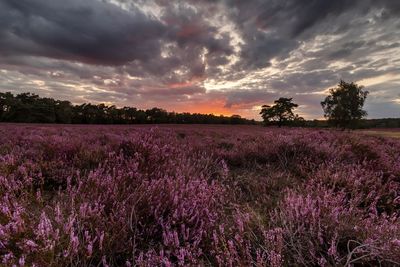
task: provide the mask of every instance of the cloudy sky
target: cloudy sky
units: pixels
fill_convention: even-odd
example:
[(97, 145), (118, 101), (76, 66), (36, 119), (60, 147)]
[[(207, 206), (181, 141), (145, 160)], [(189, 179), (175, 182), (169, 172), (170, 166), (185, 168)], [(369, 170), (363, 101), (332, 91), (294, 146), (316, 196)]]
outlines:
[(292, 97), (300, 106), (297, 112), (309, 119), (322, 117), (321, 100), (327, 95), (327, 89), (336, 85), (340, 79), (359, 82), (370, 92), (366, 105), (370, 118), (389, 117), (400, 117), (400, 0), (225, 0), (221, 1), (203, 0), (172, 1), (164, 0), (0, 0), (0, 92), (10, 91), (16, 93), (29, 91), (44, 96), (68, 100), (77, 104), (86, 102), (133, 106), (141, 108), (161, 107), (171, 111), (184, 111), (230, 115), (239, 114), (248, 118), (259, 118), (259, 105), (271, 103), (278, 97)]

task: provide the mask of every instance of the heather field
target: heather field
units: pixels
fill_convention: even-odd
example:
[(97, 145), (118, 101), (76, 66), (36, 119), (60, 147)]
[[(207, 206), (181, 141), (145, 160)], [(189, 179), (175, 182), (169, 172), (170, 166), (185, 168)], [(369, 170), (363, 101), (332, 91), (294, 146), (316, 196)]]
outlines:
[(268, 128), (252, 126), (68, 126), (1, 124), (0, 129), (0, 247), (1, 266), (259, 266), (397, 266), (400, 262), (400, 139), (349, 132), (312, 129)]

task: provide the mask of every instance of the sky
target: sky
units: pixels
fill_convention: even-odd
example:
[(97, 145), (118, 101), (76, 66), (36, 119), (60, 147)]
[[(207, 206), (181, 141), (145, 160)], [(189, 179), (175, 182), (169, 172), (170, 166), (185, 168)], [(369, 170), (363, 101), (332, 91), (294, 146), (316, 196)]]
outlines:
[(227, 115), (238, 114), (247, 118), (260, 119), (259, 112), (261, 104), (270, 104), (279, 97), (291, 97), (299, 106), (297, 113), (307, 119), (318, 119), (324, 117), (320, 103), (328, 94), (328, 89), (336, 86), (341, 80), (357, 82), (370, 92), (365, 105), (369, 118), (400, 117), (400, 0), (232, 0), (188, 0), (184, 1), (156, 0), (0, 0), (0, 91), (13, 93), (32, 92), (41, 96), (70, 101), (75, 104), (87, 102), (113, 104), (119, 107), (132, 106), (145, 109), (159, 106), (169, 111), (210, 113)]

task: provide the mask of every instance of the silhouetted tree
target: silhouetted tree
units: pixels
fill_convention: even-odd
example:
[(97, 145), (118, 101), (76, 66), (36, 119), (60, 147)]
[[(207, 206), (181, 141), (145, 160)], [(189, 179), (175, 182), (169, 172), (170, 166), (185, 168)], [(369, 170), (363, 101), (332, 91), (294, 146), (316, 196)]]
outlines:
[(55, 104), (55, 110), (56, 122), (59, 123), (68, 124), (72, 122), (72, 106), (70, 102), (68, 101), (56, 101)]
[(302, 127), (306, 125), (306, 123), (305, 119), (297, 114), (295, 114), (294, 118), (292, 123), (291, 123), (293, 126)]
[(137, 110), (136, 108), (128, 107), (124, 107), (122, 108), (123, 114), (123, 120), (125, 120), (128, 124), (132, 124), (136, 122), (137, 114)]
[(292, 102), (292, 98), (280, 98), (274, 101), (274, 105), (272, 106), (267, 105), (263, 105), (260, 113), (264, 121), (264, 125), (275, 124), (280, 127), (283, 125), (288, 125), (292, 122), (296, 120), (304, 120), (304, 119), (293, 113), (294, 108), (298, 107), (298, 105)]
[(31, 121), (43, 123), (52, 123), (56, 121), (55, 112), (55, 103), (54, 99), (48, 98), (41, 98), (37, 95), (29, 93), (23, 93), (19, 94), (14, 97), (11, 93), (2, 93), (1, 100), (1, 121), (24, 122), (31, 122)]
[(0, 120), (3, 121), (9, 121), (11, 116), (12, 116), (12, 109), (14, 108), (15, 104), (15, 99), (13, 95), (9, 92), (5, 92), (7, 93), (0, 93)]
[(240, 115), (232, 115), (231, 118), (230, 123), (233, 124), (241, 124), (242, 120), (240, 119), (242, 119)]
[(154, 107), (154, 108), (146, 110), (146, 113), (148, 122), (153, 123), (164, 123), (168, 122), (168, 114), (165, 110), (158, 108)]
[(338, 87), (329, 89), (330, 95), (325, 98), (321, 103), (324, 113), (324, 117), (327, 118), (329, 123), (335, 126), (344, 128), (349, 127), (354, 128), (359, 121), (364, 117), (367, 116), (367, 112), (362, 109), (369, 91), (363, 91), (363, 86), (360, 86), (353, 82), (347, 83), (341, 80)]

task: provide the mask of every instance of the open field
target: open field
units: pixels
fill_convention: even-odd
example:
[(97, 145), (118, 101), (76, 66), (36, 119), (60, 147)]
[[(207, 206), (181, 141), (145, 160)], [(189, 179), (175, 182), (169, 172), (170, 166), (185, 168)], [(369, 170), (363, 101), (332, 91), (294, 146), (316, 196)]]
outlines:
[(144, 126), (103, 126), (31, 125), (1, 124), (0, 130), (0, 257), (2, 265), (53, 266), (320, 266), (394, 266), (400, 263), (400, 140), (357, 133), (314, 129), (266, 128), (255, 126), (182, 125)]
[(382, 129), (364, 130), (360, 131), (366, 134), (377, 136), (389, 137), (394, 138), (400, 138), (400, 129), (397, 128), (393, 129)]

